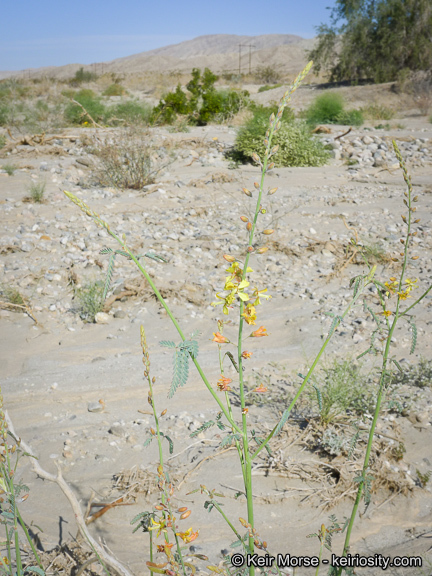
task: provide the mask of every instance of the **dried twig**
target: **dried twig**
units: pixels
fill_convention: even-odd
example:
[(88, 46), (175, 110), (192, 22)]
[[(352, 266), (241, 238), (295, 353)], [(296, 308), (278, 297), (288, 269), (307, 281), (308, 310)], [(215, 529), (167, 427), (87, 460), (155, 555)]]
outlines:
[[(56, 483), (69, 501), (75, 516), (79, 531), (83, 537), (89, 544), (98, 557), (117, 572), (123, 576), (133, 576), (133, 574), (120, 562), (106, 551), (91, 535), (86, 526), (83, 514), (79, 503), (74, 493), (62, 476), (60, 465), (56, 461), (57, 471), (57, 475), (53, 475), (42, 468), (29, 445), (21, 439), (20, 442), (23, 449), (32, 456), (31, 460), (33, 471), (41, 478)], [(16, 436), (13, 424), (6, 410), (5, 416), (10, 432)]]

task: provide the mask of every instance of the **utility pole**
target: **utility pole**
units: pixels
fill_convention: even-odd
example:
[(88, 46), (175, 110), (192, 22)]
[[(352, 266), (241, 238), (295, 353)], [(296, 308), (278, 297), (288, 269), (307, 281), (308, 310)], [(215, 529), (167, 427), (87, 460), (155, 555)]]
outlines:
[(242, 46), (249, 48), (249, 74), (251, 74), (251, 63), (252, 53), (251, 48), (256, 46), (252, 44), (246, 45), (239, 44), (239, 74), (241, 74), (241, 52)]

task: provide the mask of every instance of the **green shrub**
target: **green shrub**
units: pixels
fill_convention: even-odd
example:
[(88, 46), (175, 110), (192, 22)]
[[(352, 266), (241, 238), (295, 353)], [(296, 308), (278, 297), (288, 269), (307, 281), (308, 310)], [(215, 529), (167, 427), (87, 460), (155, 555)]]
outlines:
[(80, 84), (84, 82), (89, 82), (94, 81), (97, 79), (97, 75), (94, 73), (89, 71), (85, 71), (83, 67), (80, 68), (80, 69), (76, 71), (73, 81), (78, 84)]
[(8, 124), (9, 122), (9, 107), (5, 104), (0, 104), (0, 126), (4, 126)]
[(77, 311), (84, 322), (95, 322), (95, 317), (97, 313), (102, 311), (104, 306), (103, 296), (104, 288), (103, 283), (96, 281), (92, 281), (82, 288), (75, 289), (74, 297), (77, 301)]
[[(375, 392), (368, 376), (363, 374), (360, 368), (348, 360), (335, 360), (332, 365), (323, 368), (322, 372), (317, 376), (316, 387), (309, 392), (313, 404), (319, 409), (321, 421), (327, 424), (345, 417), (349, 412), (361, 415), (373, 412)], [(319, 388), (319, 395), (315, 389)]]
[[(92, 90), (84, 89), (74, 94), (73, 99), (77, 102), (79, 102), (90, 115), (94, 121), (99, 122), (103, 121), (106, 115), (106, 108), (96, 96)], [(72, 102), (66, 107), (64, 114), (67, 121), (72, 124), (82, 124), (87, 123), (91, 120), (81, 107)]]
[[(288, 166), (320, 166), (326, 163), (330, 155), (321, 142), (310, 134), (310, 130), (305, 122), (295, 122), (292, 110), (286, 109), (282, 118), (281, 128), (275, 135), (272, 141), (273, 145), (279, 145), (279, 151), (271, 158), (277, 167)], [(229, 153), (229, 158), (235, 162), (247, 163), (251, 162), (254, 151), (260, 156), (264, 153), (265, 147), (264, 140), (270, 115), (274, 112), (276, 108), (253, 105), (253, 117), (238, 133), (233, 151)]]
[(336, 123), (338, 118), (344, 112), (344, 103), (341, 95), (333, 92), (327, 92), (329, 93), (324, 93), (315, 98), (314, 102), (312, 104), (308, 109), (306, 113), (306, 117), (309, 123), (314, 124), (319, 124)]
[(152, 109), (150, 105), (145, 103), (141, 103), (131, 100), (122, 102), (108, 109), (107, 114), (107, 121), (112, 125), (137, 124), (149, 124), (152, 113)]
[(8, 163), (3, 165), (2, 164), (2, 169), (6, 171), (6, 172), (9, 176), (13, 176), (16, 170), (17, 170), (17, 166)]
[(277, 88), (278, 88), (282, 86), (282, 84), (278, 83), (279, 84), (270, 85), (266, 85), (262, 86), (258, 89), (258, 93), (260, 93)]
[(249, 92), (245, 91), (222, 90), (218, 91), (211, 91), (204, 94), (202, 98), (202, 104), (196, 117), (196, 123), (199, 125), (206, 125), (211, 121), (222, 122), (234, 116), (243, 107), (248, 103)]
[(380, 104), (372, 104), (363, 108), (362, 111), (363, 115), (369, 119), (374, 120), (390, 120), (394, 118), (395, 112), (390, 108)]
[(31, 184), (28, 191), (30, 200), (35, 203), (41, 203), (44, 201), (44, 197), (46, 185), (45, 182), (37, 183), (36, 182)]
[(270, 66), (261, 66), (256, 69), (254, 74), (255, 78), (261, 83), (268, 84), (274, 84), (279, 81), (281, 76), (280, 73)]
[(185, 92), (182, 90), (180, 85), (178, 85), (175, 92), (170, 92), (164, 95), (157, 106), (153, 110), (151, 117), (151, 123), (172, 124), (178, 114), (182, 115), (186, 115), (193, 111), (189, 101)]
[(345, 111), (343, 98), (340, 94), (332, 92), (327, 92), (317, 96), (312, 104), (306, 111), (305, 115), (308, 122), (313, 125), (320, 124), (329, 124), (333, 123), (340, 124), (351, 124), (357, 126), (363, 124), (364, 120), (361, 111), (355, 110)]
[(6, 136), (4, 134), (0, 134), (0, 149), (4, 147), (6, 145), (7, 139), (6, 141)]
[(104, 96), (121, 96), (125, 94), (126, 93), (126, 89), (122, 86), (119, 84), (111, 84), (103, 93)]

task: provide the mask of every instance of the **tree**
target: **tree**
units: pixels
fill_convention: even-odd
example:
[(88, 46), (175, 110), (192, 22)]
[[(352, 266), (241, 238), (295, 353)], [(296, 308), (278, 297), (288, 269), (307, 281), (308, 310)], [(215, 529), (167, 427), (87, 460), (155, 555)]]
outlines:
[(308, 54), (308, 58), (314, 60), (317, 72), (322, 69), (328, 72), (332, 81), (372, 79), (376, 82), (383, 82), (395, 80), (399, 72), (404, 69), (414, 71), (431, 69), (432, 65), (432, 0), (336, 0), (336, 5), (331, 12), (331, 25), (322, 24), (318, 28), (318, 44)]

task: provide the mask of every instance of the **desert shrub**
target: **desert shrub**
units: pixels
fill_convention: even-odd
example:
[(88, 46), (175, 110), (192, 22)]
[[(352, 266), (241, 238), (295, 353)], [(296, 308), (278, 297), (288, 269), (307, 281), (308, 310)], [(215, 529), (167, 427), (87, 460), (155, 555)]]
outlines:
[(373, 412), (375, 393), (368, 376), (363, 373), (360, 366), (349, 360), (336, 360), (330, 366), (326, 366), (316, 377), (315, 388), (311, 388), (310, 397), (313, 404), (319, 411), (322, 422), (327, 424), (331, 422), (345, 417), (350, 414), (362, 415)]
[(306, 118), (309, 123), (314, 125), (319, 124), (328, 124), (332, 123), (343, 124), (351, 124), (357, 126), (362, 124), (364, 120), (361, 111), (357, 110), (346, 111), (344, 108), (344, 101), (342, 95), (332, 92), (325, 92), (317, 97), (312, 104), (306, 111)]
[(172, 124), (178, 115), (186, 115), (193, 111), (193, 110), (186, 94), (182, 89), (180, 85), (178, 85), (175, 92), (170, 92), (164, 95), (159, 102), (159, 103), (153, 110), (151, 117), (151, 123)]
[(79, 84), (86, 82), (91, 82), (97, 80), (97, 75), (94, 73), (90, 71), (85, 71), (83, 67), (80, 68), (80, 69), (76, 71), (75, 75), (73, 78), (73, 82)]
[[(103, 121), (106, 115), (106, 108), (92, 90), (87, 89), (83, 89), (74, 94), (73, 99), (84, 107), (85, 109), (96, 122), (100, 122)], [(90, 119), (80, 106), (72, 102), (66, 107), (64, 114), (67, 121), (72, 124), (81, 124), (88, 123)]]
[[(288, 109), (282, 118), (281, 129), (274, 135), (273, 145), (279, 145), (279, 151), (271, 158), (277, 167), (288, 166), (321, 166), (329, 159), (329, 154), (320, 141), (314, 138), (305, 122), (294, 122), (294, 116), (292, 110)], [(254, 107), (254, 117), (238, 132), (234, 148), (229, 155), (234, 162), (251, 162), (254, 151), (260, 156), (264, 153), (265, 147), (264, 140), (270, 114), (274, 111), (272, 107)]]
[(126, 89), (122, 86), (119, 84), (114, 83), (109, 86), (103, 93), (104, 96), (121, 96), (125, 94), (126, 93)]
[(279, 83), (277, 84), (269, 85), (267, 84), (259, 88), (258, 91), (260, 93), (274, 89), (282, 86), (283, 85)]
[(222, 122), (230, 118), (239, 112), (241, 108), (247, 105), (249, 93), (246, 91), (221, 90), (217, 91), (211, 91), (205, 94), (202, 98), (202, 104), (195, 118), (198, 125), (205, 125), (211, 121)]
[(363, 115), (369, 119), (374, 120), (390, 120), (394, 118), (395, 114), (394, 110), (384, 105), (378, 104), (372, 104), (363, 108), (362, 111)]
[(44, 199), (44, 197), (46, 186), (45, 182), (41, 182), (39, 183), (34, 182), (30, 186), (28, 190), (28, 196), (31, 201), (35, 203), (42, 203)]
[(274, 84), (279, 81), (281, 77), (280, 73), (271, 66), (261, 66), (256, 69), (254, 74), (255, 78), (259, 83), (270, 84)]
[(1, 167), (9, 176), (13, 176), (16, 170), (17, 170), (17, 166), (13, 164), (7, 163), (1, 166)]
[(148, 144), (149, 134), (132, 128), (121, 132), (112, 140), (108, 140), (93, 151), (97, 158), (94, 170), (94, 176), (99, 184), (103, 186), (112, 186), (119, 189), (131, 189), (140, 190), (145, 186), (152, 183), (159, 172), (163, 169), (163, 165), (156, 165), (152, 158), (155, 150)]
[(122, 102), (108, 109), (106, 118), (109, 124), (113, 125), (124, 124), (149, 124), (152, 113), (152, 109), (151, 106), (145, 103), (141, 103), (131, 100), (124, 102)]
[(77, 305), (76, 309), (83, 321), (93, 323), (97, 313), (102, 311), (104, 306), (103, 294), (104, 290), (104, 286), (102, 282), (96, 281), (92, 281), (83, 287), (76, 289), (74, 295)]
[(6, 144), (6, 136), (4, 134), (0, 134), (0, 149), (4, 147)]
[(0, 126), (4, 126), (8, 124), (9, 120), (9, 107), (5, 104), (0, 104)]

